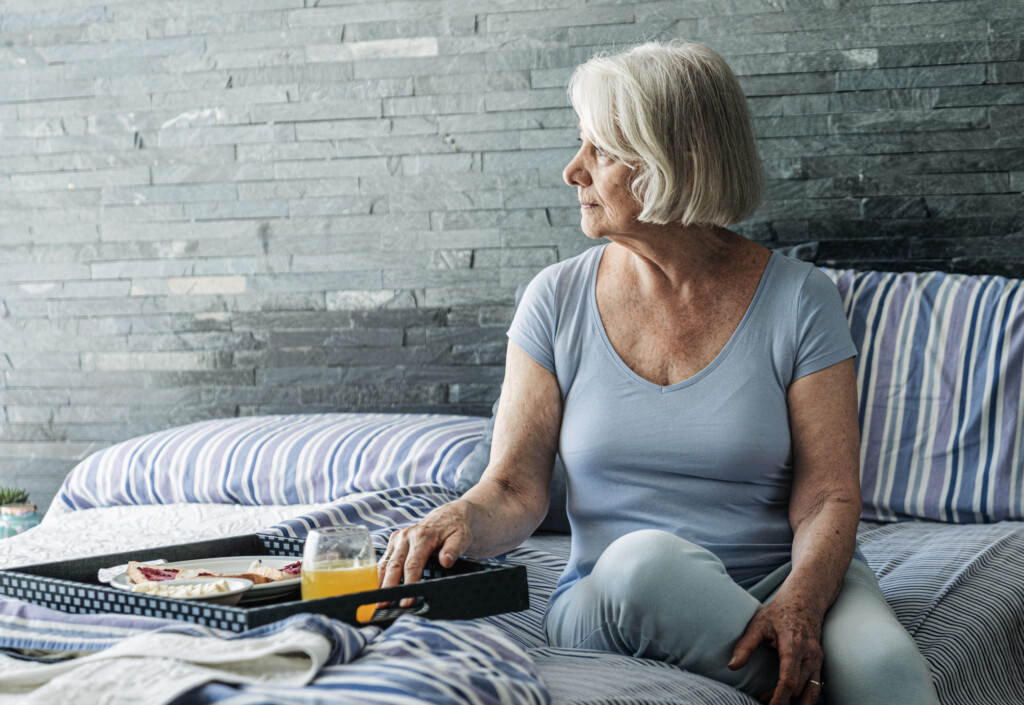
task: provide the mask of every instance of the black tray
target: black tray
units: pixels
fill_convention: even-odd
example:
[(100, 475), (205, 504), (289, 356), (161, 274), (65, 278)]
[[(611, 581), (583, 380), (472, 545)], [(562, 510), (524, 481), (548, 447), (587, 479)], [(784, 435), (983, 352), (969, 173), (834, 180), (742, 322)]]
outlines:
[(176, 619), (240, 633), (300, 613), (318, 613), (356, 625), (357, 606), (370, 603), (388, 602), (397, 605), (402, 598), (414, 598), (413, 606), (378, 609), (369, 624), (387, 625), (403, 614), (418, 614), (430, 619), (470, 619), (529, 608), (526, 567), (461, 558), (449, 569), (442, 568), (435, 558), (429, 562), (420, 583), (302, 602), (297, 592), (250, 606), (227, 606), (180, 599), (149, 596), (110, 587), (96, 580), (98, 569), (160, 557), (170, 562), (204, 558), (257, 555), (301, 557), (304, 540), (265, 534), (255, 534), (12, 568), (0, 571), (0, 594), (70, 613), (111, 613)]

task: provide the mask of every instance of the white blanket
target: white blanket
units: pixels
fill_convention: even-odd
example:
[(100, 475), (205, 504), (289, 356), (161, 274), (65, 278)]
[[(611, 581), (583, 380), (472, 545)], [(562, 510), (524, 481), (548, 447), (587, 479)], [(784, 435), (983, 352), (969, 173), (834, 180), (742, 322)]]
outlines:
[(327, 505), (276, 505), (258, 506), (219, 504), (172, 504), (104, 507), (83, 510), (61, 515), (47, 515), (40, 525), (26, 532), (0, 542), (0, 569), (23, 565), (191, 542), (215, 538), (251, 534), (280, 521)]

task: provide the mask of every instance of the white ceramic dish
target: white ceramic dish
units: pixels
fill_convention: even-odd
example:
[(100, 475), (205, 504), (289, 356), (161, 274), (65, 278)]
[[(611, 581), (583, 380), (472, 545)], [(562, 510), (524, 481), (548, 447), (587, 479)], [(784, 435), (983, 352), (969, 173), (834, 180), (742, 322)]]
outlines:
[[(157, 568), (201, 569), (228, 575), (245, 573), (254, 561), (260, 560), (264, 566), (280, 569), (301, 559), (294, 557), (254, 556), (236, 556), (172, 562), (156, 564)], [(301, 583), (301, 576), (284, 580), (254, 585), (244, 594), (243, 602), (251, 602), (275, 599), (298, 589)], [(114, 577), (109, 584), (113, 587), (131, 591), (132, 584), (127, 575), (123, 573)]]
[(210, 577), (204, 578), (180, 579), (161, 581), (154, 583), (162, 588), (172, 589), (176, 587), (223, 581), (227, 581), (229, 590), (205, 595), (171, 595), (151, 594), (143, 592), (137, 593), (157, 597), (167, 597), (195, 601), (200, 601), (231, 606), (237, 604), (245, 593), (255, 586), (251, 580), (240, 578), (227, 578)]

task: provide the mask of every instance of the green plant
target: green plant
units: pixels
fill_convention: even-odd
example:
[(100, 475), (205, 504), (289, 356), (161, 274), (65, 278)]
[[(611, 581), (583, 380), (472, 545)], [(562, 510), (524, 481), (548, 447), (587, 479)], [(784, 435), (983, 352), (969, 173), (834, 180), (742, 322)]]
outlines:
[(28, 492), (20, 489), (12, 488), (0, 488), (0, 506), (12, 504), (22, 504), (27, 502), (29, 498)]

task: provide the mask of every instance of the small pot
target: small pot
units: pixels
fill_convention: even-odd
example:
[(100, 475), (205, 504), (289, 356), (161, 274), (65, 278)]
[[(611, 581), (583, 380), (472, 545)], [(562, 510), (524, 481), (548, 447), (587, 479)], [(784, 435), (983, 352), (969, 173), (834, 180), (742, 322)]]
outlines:
[(36, 513), (36, 504), (14, 504), (0, 506), (0, 538), (8, 538), (24, 532), (34, 527), (40, 523), (40, 518)]

